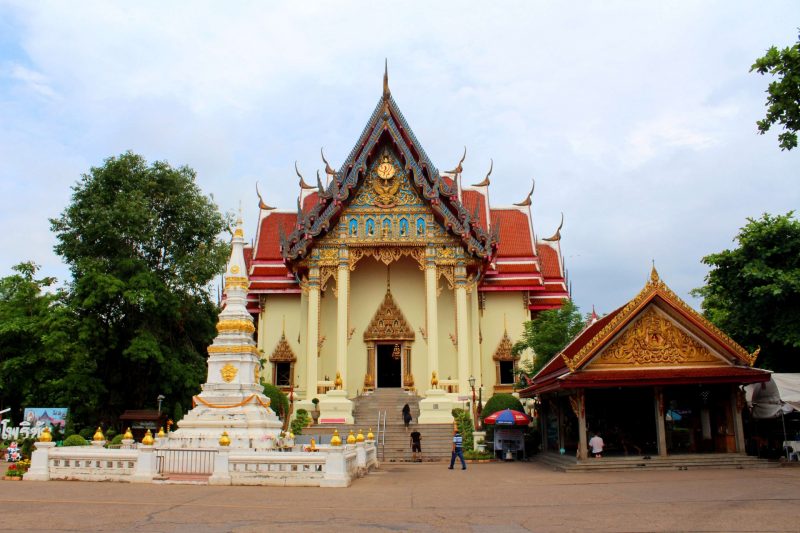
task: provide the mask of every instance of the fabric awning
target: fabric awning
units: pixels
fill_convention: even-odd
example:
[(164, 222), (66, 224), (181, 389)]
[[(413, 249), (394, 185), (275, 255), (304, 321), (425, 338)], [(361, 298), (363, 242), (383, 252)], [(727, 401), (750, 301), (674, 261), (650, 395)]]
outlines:
[(753, 417), (762, 419), (767, 418), (774, 418), (795, 411), (800, 411), (800, 373), (774, 373), (768, 382), (757, 384), (752, 384), (745, 387), (747, 401), (752, 407)]

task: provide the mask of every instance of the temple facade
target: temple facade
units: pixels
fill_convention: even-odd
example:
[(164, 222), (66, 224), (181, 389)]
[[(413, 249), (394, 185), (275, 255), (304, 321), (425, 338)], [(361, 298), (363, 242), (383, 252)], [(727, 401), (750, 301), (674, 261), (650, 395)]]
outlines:
[(470, 186), (462, 183), (464, 156), (453, 170), (440, 173), (428, 157), (394, 101), (385, 74), (383, 94), (353, 148), (337, 171), (324, 158), (325, 178), (318, 176), (316, 186), (309, 185), (298, 170), (299, 188), (296, 209), (283, 211), (267, 205), (259, 194), (259, 221), (253, 246), (245, 251), (249, 277), (248, 310), (255, 318), (258, 349), (263, 362), (263, 378), (291, 393), (296, 407), (312, 408), (311, 399), (319, 398), (323, 421), (352, 423), (351, 400), (366, 391), (387, 388), (403, 388), (422, 397), (420, 424), (451, 421), (450, 409), (472, 396), (471, 376), (486, 398), (496, 392), (510, 392), (519, 360), (510, 350), (534, 312), (558, 307), (569, 294), (560, 245), (560, 228), (548, 239), (536, 238), (531, 212), (533, 187), (521, 202), (504, 208), (490, 205), (491, 165), (484, 179)]

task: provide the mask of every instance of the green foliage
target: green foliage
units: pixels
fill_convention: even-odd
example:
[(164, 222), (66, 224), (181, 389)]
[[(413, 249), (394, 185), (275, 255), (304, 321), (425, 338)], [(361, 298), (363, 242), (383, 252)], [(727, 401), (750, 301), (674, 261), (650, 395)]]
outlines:
[(74, 415), (83, 422), (112, 421), (125, 409), (151, 407), (160, 393), (171, 400), (187, 403), (205, 377), (205, 350), (214, 337), (217, 310), (206, 288), (223, 267), (230, 247), (218, 237), (228, 224), (211, 200), (202, 194), (195, 183), (195, 172), (187, 167), (174, 168), (164, 161), (148, 165), (144, 158), (129, 152), (106, 160), (103, 166), (92, 168), (74, 187), (70, 205), (50, 223), (58, 241), (55, 250), (69, 266), (73, 277), (69, 290), (69, 305), (74, 315), (79, 344), (66, 379)]
[(510, 394), (504, 393), (499, 393), (494, 395), (487, 401), (482, 410), (481, 415), (482, 420), (488, 416), (502, 410), (510, 409), (523, 412), (523, 407), (519, 399)]
[(703, 297), (702, 306), (705, 316), (751, 352), (760, 346), (761, 354), (758, 365), (777, 372), (800, 372), (800, 221), (796, 220), (792, 211), (785, 215), (773, 216), (765, 213), (760, 219), (750, 219), (737, 235), (738, 247), (704, 257), (702, 261), (712, 268), (706, 277), (706, 285), (694, 290), (693, 295)]
[(549, 360), (563, 349), (585, 326), (585, 320), (581, 315), (578, 307), (570, 300), (565, 300), (562, 306), (558, 309), (541, 311), (535, 319), (524, 324), (524, 330), (522, 338), (513, 346), (513, 354), (518, 355), (526, 349), (531, 349), (535, 355), (533, 364), (524, 364), (520, 365), (519, 371), (531, 376), (540, 370)]
[(177, 423), (178, 422), (183, 418), (184, 414), (183, 408), (181, 404), (180, 403), (176, 403), (174, 408), (173, 411), (173, 422)]
[(780, 51), (774, 46), (770, 47), (765, 56), (758, 58), (749, 71), (756, 71), (760, 74), (770, 74), (779, 78), (770, 83), (767, 90), (768, 97), (766, 103), (767, 111), (765, 119), (757, 121), (759, 133), (764, 134), (776, 123), (782, 124), (785, 131), (778, 136), (781, 150), (790, 150), (798, 145), (797, 133), (800, 128), (800, 36), (797, 43)]
[(302, 432), (302, 430), (310, 424), (312, 420), (307, 410), (303, 409), (298, 409), (295, 414), (295, 418), (292, 420), (290, 425), (292, 433), (299, 436)]
[(20, 412), (22, 407), (33, 405), (69, 405), (72, 394), (70, 379), (64, 370), (72, 365), (74, 317), (65, 304), (65, 293), (60, 290), (53, 290), (56, 278), (36, 276), (39, 267), (31, 262), (24, 262), (13, 267), (14, 274), (0, 278), (0, 405), (11, 408), (13, 412)]
[(495, 458), (492, 452), (485, 451), (483, 452), (465, 448), (464, 455), (465, 459), (470, 460), (489, 460)]
[(80, 430), (78, 434), (83, 438), (86, 440), (91, 440), (96, 430), (96, 429), (88, 427)]
[(459, 408), (453, 408), (452, 414), (463, 439), (463, 450), (472, 450), (474, 446), (473, 433), (473, 425), (471, 413), (467, 410)]
[(267, 383), (262, 383), (263, 389), (263, 394), (270, 399), (270, 406), (280, 419), (284, 419), (289, 410), (289, 403), (287, 395), (280, 390), (277, 386)]
[(30, 458), (34, 448), (35, 438), (25, 438), (18, 443), (20, 448), (21, 453), (25, 458)]
[(74, 434), (64, 439), (62, 446), (85, 446), (89, 444), (88, 441), (81, 436), (76, 434)]
[(116, 430), (112, 428), (108, 428), (105, 432), (105, 437), (107, 441), (110, 441), (114, 439), (117, 434)]
[(122, 444), (122, 442), (124, 435), (122, 434), (118, 434), (113, 437), (113, 438), (110, 443), (113, 446), (118, 446)]

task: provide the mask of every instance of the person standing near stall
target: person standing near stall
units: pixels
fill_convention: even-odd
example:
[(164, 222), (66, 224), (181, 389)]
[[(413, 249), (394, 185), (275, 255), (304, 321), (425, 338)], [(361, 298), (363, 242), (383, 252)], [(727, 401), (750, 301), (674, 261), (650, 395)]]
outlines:
[(448, 468), (453, 470), (456, 457), (460, 459), (462, 466), (462, 470), (466, 470), (466, 465), (463, 453), (463, 439), (459, 431), (456, 429), (453, 439), (452, 452), (450, 465)]

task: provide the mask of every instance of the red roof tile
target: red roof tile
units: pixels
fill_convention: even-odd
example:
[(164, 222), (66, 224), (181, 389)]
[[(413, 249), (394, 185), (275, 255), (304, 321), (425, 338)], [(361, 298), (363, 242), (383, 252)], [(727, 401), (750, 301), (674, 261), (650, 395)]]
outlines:
[(529, 257), (533, 256), (533, 246), (531, 241), (530, 224), (527, 215), (516, 209), (493, 209), (491, 212), (491, 223), (493, 227), (499, 226), (500, 232), (498, 254), (499, 257)]
[(538, 248), (537, 247), (542, 272), (545, 278), (563, 278), (558, 253), (554, 248), (547, 244), (539, 243)]
[(485, 201), (484, 195), (477, 191), (465, 190), (462, 194), (462, 202), (465, 208), (470, 215), (470, 216), (474, 213), (476, 205), (478, 206), (479, 220), (479, 224), (482, 229), (487, 230), (486, 218)]
[(302, 208), (304, 213), (306, 213), (312, 209), (318, 202), (318, 192), (313, 192), (304, 198)]
[(282, 260), (280, 249), (280, 236), (279, 228), (283, 228), (283, 233), (287, 235), (292, 232), (297, 220), (297, 215), (294, 213), (281, 213), (278, 212), (270, 214), (263, 219), (259, 235), (259, 240), (257, 244), (255, 260)]

